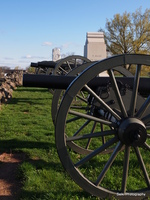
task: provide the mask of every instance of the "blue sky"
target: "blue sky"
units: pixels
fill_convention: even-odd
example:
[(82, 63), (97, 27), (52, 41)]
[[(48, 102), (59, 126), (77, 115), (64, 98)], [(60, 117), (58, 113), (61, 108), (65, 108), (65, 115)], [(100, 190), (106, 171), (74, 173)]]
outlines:
[(135, 10), (141, 7), (143, 12), (144, 12), (146, 8), (150, 8), (150, 4), (149, 0), (95, 0), (24, 0), (0, 0), (0, 66), (7, 66), (11, 68), (18, 66), (22, 68), (25, 68), (29, 66), (31, 62), (36, 62), (44, 60), (52, 60), (52, 49), (56, 47), (61, 48), (61, 54), (65, 54), (68, 55), (73, 53), (77, 55), (83, 55), (83, 50), (86, 38), (86, 32), (94, 32), (98, 31), (100, 27), (105, 28), (106, 19), (111, 19), (117, 13), (123, 14), (125, 11), (130, 12), (135, 12)]

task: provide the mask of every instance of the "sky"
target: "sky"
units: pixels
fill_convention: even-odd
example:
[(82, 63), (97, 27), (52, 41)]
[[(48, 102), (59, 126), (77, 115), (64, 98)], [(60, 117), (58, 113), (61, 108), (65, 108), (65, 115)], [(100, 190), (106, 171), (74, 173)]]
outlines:
[(84, 46), (86, 39), (86, 32), (97, 32), (101, 28), (105, 29), (106, 19), (113, 19), (113, 16), (118, 13), (122, 15), (125, 11), (133, 13), (142, 6), (142, 12), (150, 8), (150, 0), (76, 0), (0, 0), (0, 66), (6, 66), (12, 68), (18, 67), (24, 69), (30, 66), (30, 62), (37, 62), (45, 60), (52, 60), (52, 48), (60, 48), (61, 54), (69, 55), (74, 54), (83, 56)]

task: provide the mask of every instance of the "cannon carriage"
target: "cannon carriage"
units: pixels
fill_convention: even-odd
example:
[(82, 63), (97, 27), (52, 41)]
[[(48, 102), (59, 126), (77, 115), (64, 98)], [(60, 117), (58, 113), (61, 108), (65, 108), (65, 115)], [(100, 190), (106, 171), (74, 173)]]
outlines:
[[(35, 74), (42, 74), (53, 75), (57, 75), (61, 76), (66, 75), (71, 71), (76, 68), (84, 65), (84, 69), (92, 63), (90, 60), (85, 57), (78, 55), (74, 55), (58, 60), (54, 62), (55, 61), (43, 61), (36, 63), (31, 63), (31, 67), (34, 67), (35, 69)], [(53, 88), (48, 90), (53, 94), (54, 92)], [(55, 94), (54, 96), (56, 96)]]
[[(68, 77), (63, 81), (62, 77), (57, 78), (59, 77), (52, 76), (50, 80), (52, 82), (51, 83), (47, 80), (43, 83), (42, 87), (48, 87), (49, 84), (49, 87), (49, 91), (53, 94), (52, 109), (52, 118), (54, 123), (55, 123), (55, 119), (57, 114), (58, 106), (60, 100), (64, 90), (61, 89), (66, 89), (75, 76), (79, 75), (81, 72), (92, 64), (96, 63), (96, 61), (93, 61), (93, 62), (86, 58), (82, 56), (76, 55), (72, 55), (74, 56), (69, 56), (63, 59), (56, 61), (57, 62), (51, 61), (44, 61), (36, 63), (31, 63), (31, 67), (35, 67), (35, 74), (39, 74), (56, 75), (64, 75), (73, 76), (72, 78)], [(129, 76), (128, 77), (132, 75), (129, 71), (124, 69), (124, 68), (117, 67), (116, 70), (117, 71), (125, 76)], [(39, 77), (33, 76), (32, 79), (32, 86), (35, 82), (35, 88), (40, 83), (39, 87), (41, 87), (41, 83), (39, 79)], [(100, 76), (107, 76), (107, 72), (102, 72)], [(45, 80), (45, 77), (42, 78)], [(50, 89), (50, 88), (54, 88), (52, 89)], [(48, 84), (47, 86), (45, 85)]]
[(91, 62), (90, 60), (85, 57), (77, 55), (73, 55), (56, 61), (43, 61), (36, 63), (31, 63), (31, 67), (34, 67), (35, 69), (35, 74), (39, 74), (58, 75), (65, 75), (71, 70), (86, 63)]
[[(54, 119), (56, 144), (57, 149), (60, 160), (65, 169), (77, 184), (92, 195), (104, 198), (114, 196), (117, 198), (125, 197), (140, 198), (150, 197), (150, 169), (149, 165), (150, 161), (149, 155), (150, 143), (150, 79), (146, 77), (141, 77), (141, 70), (144, 65), (150, 71), (150, 55), (130, 55), (126, 54), (112, 57), (93, 63), (82, 69), (82, 65), (76, 68), (66, 76), (42, 75), (24, 75), (23, 82), (24, 86), (52, 88), (54, 89), (65, 90), (58, 109), (55, 113), (56, 121)], [(127, 64), (132, 65), (136, 65), (136, 72), (134, 76), (123, 67)], [(101, 77), (100, 74), (105, 71), (109, 72), (107, 77)], [(130, 166), (134, 166), (134, 171), (130, 171)]]

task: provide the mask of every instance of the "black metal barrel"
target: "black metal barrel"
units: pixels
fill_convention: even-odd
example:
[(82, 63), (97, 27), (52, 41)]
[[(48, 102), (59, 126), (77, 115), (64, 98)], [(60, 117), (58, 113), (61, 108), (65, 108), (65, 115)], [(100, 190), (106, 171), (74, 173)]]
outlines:
[[(24, 74), (23, 77), (23, 86), (28, 87), (38, 87), (56, 89), (67, 89), (67, 88), (69, 85), (75, 78), (74, 76), (60, 76), (50, 75), (52, 76), (47, 75), (43, 75), (37, 74), (38, 75), (32, 74)], [(139, 89), (139, 93), (144, 96), (148, 96), (150, 93), (150, 78), (140, 78)], [(105, 86), (110, 82), (110, 78), (108, 77), (96, 77), (88, 83), (89, 86), (93, 88), (95, 88), (99, 86)], [(122, 82), (120, 83), (127, 84), (132, 90), (134, 79), (135, 78), (130, 77), (117, 77), (116, 80)]]
[(32, 62), (31, 63), (30, 65), (31, 67), (40, 68), (38, 67), (43, 68), (55, 68), (56, 62), (52, 61), (43, 61), (39, 62), (36, 63)]
[[(39, 68), (53, 68), (54, 69), (57, 64), (57, 62), (51, 61), (42, 61), (40, 62), (36, 62), (38, 63), (31, 62), (30, 66), (32, 67)], [(67, 63), (63, 63), (62, 65), (61, 63), (61, 67), (64, 69), (68, 67), (68, 64)], [(69, 63), (70, 68), (74, 68), (75, 67), (73, 63)], [(81, 66), (80, 62), (79, 64), (76, 64), (76, 68), (78, 66)]]

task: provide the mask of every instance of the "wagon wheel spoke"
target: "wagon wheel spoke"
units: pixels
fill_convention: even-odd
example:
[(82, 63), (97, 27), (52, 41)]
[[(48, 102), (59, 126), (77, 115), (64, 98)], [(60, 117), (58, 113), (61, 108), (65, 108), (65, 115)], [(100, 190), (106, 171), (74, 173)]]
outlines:
[(78, 136), (76, 136), (68, 137), (66, 140), (67, 142), (79, 140), (92, 138), (105, 136), (112, 135), (116, 134), (116, 131), (110, 130), (111, 131), (98, 132), (87, 134), (82, 135)]
[(144, 117), (141, 119), (144, 123), (145, 124), (147, 125), (149, 121), (150, 123), (150, 114), (148, 114), (148, 115)]
[(150, 124), (147, 124), (146, 127), (147, 130), (150, 130)]
[(79, 116), (75, 116), (77, 117), (74, 117), (70, 119), (69, 118), (66, 122), (66, 124), (69, 123), (79, 120), (81, 117)]
[(115, 137), (113, 138), (104, 144), (102, 146), (98, 148), (88, 155), (75, 164), (75, 167), (79, 167), (87, 162), (97, 155), (101, 153), (106, 149), (111, 146), (118, 141), (117, 137)]
[[(71, 109), (81, 109), (88, 110), (87, 98), (82, 96), (80, 94), (76, 95), (76, 96), (74, 100), (74, 102), (71, 106)], [(81, 104), (84, 103), (84, 105)]]
[(137, 96), (139, 84), (140, 75), (141, 69), (141, 65), (137, 65), (136, 69), (136, 73), (134, 78), (133, 89), (131, 100), (130, 107), (130, 111), (129, 112), (131, 116), (134, 116), (136, 105), (137, 100)]
[(122, 146), (121, 142), (118, 142), (118, 143), (115, 148), (111, 156), (107, 162), (105, 166), (100, 174), (97, 179), (95, 183), (95, 185), (99, 185), (102, 181), (107, 172), (115, 159), (118, 154), (120, 150), (123, 145)]
[(111, 79), (111, 82), (113, 86), (113, 88), (115, 92), (115, 94), (117, 98), (118, 103), (120, 107), (120, 109), (122, 113), (124, 118), (129, 116), (128, 115), (127, 113), (122, 99), (121, 96), (117, 83), (116, 79), (115, 78), (113, 70), (108, 70), (109, 75)]
[(130, 149), (130, 147), (126, 146), (125, 148), (124, 159), (123, 174), (122, 184), (121, 188), (121, 192), (124, 193), (126, 192), (127, 179), (128, 175), (129, 165)]
[(69, 69), (71, 70), (71, 67), (69, 61), (67, 61), (66, 64), (67, 64)]
[(148, 188), (150, 188), (150, 183), (149, 176), (144, 163), (142, 156), (138, 147), (133, 148), (135, 149), (135, 152), (139, 162), (141, 169), (143, 172), (145, 180), (147, 184)]
[[(76, 135), (77, 136), (81, 131), (82, 130), (90, 123), (90, 120), (87, 120), (78, 130), (74, 133), (73, 137), (74, 139)], [(72, 141), (73, 141), (73, 140), (72, 139)]]
[[(78, 94), (77, 97), (79, 99), (86, 103), (87, 103), (87, 98), (84, 98), (86, 97), (82, 95), (82, 96)], [(83, 94), (83, 93), (82, 92), (82, 94)]]
[(136, 114), (135, 117), (142, 118), (142, 117), (147, 109), (150, 105), (150, 94), (143, 104)]
[[(101, 129), (102, 133), (104, 130), (104, 126), (101, 122), (100, 124)], [(105, 141), (106, 143), (105, 136), (102, 136), (102, 142), (104, 145)]]
[(94, 97), (95, 97), (96, 100), (109, 112), (118, 120), (120, 120), (121, 119), (119, 115), (115, 112), (101, 99), (91, 88), (86, 85), (84, 86), (89, 93)]
[[(98, 123), (94, 122), (92, 129), (90, 134), (93, 136), (95, 128), (96, 128), (96, 124)], [(91, 141), (92, 137), (89, 137), (86, 145), (85, 148), (88, 149)]]
[(60, 74), (62, 74), (63, 71), (64, 75), (68, 73), (66, 70), (61, 67), (59, 69)]
[(146, 142), (143, 144), (143, 148), (144, 148), (150, 151), (150, 147)]
[(77, 67), (77, 60), (76, 58), (74, 63), (75, 67)]
[(73, 115), (75, 115), (82, 118), (92, 120), (90, 121), (94, 121), (102, 123), (110, 126), (115, 127), (117, 126), (115, 123), (107, 121), (108, 120), (104, 120), (90, 115), (78, 112), (73, 110), (69, 110), (69, 113)]
[[(116, 133), (114, 132), (112, 130), (110, 135), (110, 131), (109, 130), (109, 134), (105, 132), (104, 134), (103, 124), (101, 123), (100, 122), (101, 131), (102, 132), (97, 134), (101, 134), (100, 135), (102, 139), (102, 143), (103, 145), (106, 141), (105, 140), (105, 136), (111, 135), (114, 134)], [(97, 122), (94, 122), (94, 124), (92, 128), (91, 133), (92, 134), (90, 138), (88, 140), (87, 144), (85, 148), (88, 149), (90, 145), (92, 138), (96, 136), (92, 136), (96, 134), (95, 132), (94, 134), (94, 131), (96, 127)]]
[[(66, 123), (70, 123), (74, 121), (76, 121), (82, 118), (84, 117), (80, 115), (80, 112), (76, 112), (75, 109), (78, 109), (78, 111), (81, 110), (88, 110), (88, 108), (83, 106), (78, 107), (80, 106), (71, 106), (70, 114), (74, 114), (72, 115), (76, 117), (72, 117), (69, 119), (67, 119)], [(89, 122), (91, 121), (90, 119)]]

